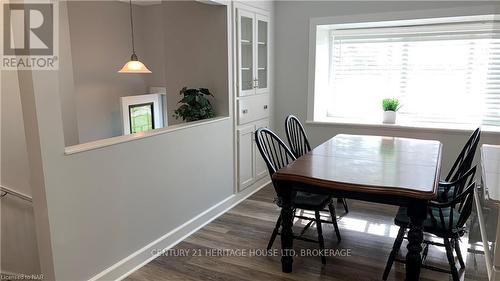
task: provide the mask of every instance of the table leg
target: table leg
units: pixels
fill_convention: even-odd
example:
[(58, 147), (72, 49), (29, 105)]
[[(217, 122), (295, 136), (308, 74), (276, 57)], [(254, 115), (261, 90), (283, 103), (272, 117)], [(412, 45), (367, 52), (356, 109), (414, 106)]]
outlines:
[(289, 188), (283, 188), (279, 195), (280, 195), (282, 201), (282, 205), (281, 214), (282, 219), (281, 240), (282, 256), (281, 260), (282, 264), (282, 271), (286, 273), (292, 272), (293, 256), (293, 232), (292, 228), (293, 224), (293, 207), (292, 203), (293, 193)]
[(410, 223), (408, 237), (409, 242), (407, 247), (408, 251), (406, 258), (406, 281), (416, 281), (420, 280), (420, 271), (422, 262), (421, 253), (422, 249), (423, 233), (423, 229), (422, 225), (427, 215), (427, 203), (424, 201), (415, 201), (408, 206), (407, 213), (410, 219)]

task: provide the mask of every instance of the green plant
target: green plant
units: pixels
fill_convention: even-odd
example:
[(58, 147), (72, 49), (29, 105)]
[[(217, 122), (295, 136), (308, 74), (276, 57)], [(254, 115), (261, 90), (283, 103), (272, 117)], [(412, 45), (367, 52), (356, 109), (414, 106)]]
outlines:
[(384, 111), (392, 111), (396, 112), (397, 111), (401, 108), (400, 101), (396, 98), (384, 98), (382, 102), (382, 107)]
[(174, 116), (176, 119), (183, 118), (181, 119), (187, 122), (211, 118), (215, 116), (215, 112), (208, 98), (209, 96), (213, 96), (208, 89), (204, 88), (194, 89), (189, 89), (185, 87), (179, 92), (183, 97), (178, 103), (182, 103), (174, 112)]

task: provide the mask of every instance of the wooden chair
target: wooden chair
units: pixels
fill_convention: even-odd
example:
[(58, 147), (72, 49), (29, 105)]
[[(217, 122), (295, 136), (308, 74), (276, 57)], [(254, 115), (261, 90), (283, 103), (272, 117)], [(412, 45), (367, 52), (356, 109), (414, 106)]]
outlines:
[(481, 131), (478, 127), (471, 135), (459, 154), (452, 167), (449, 172), (444, 181), (441, 181), (438, 188), (438, 201), (442, 202), (446, 202), (450, 196), (453, 192), (453, 185), (449, 185), (450, 182), (456, 181), (465, 173), (470, 169), (473, 163), (476, 151), (480, 139)]
[[(312, 150), (306, 133), (301, 123), (298, 118), (293, 115), (288, 115), (285, 121), (285, 129), (288, 142), (291, 150), (295, 157), (298, 158), (303, 155)], [(347, 202), (345, 198), (339, 198), (338, 200), (342, 203), (346, 214), (349, 212)]]
[[(459, 240), (465, 233), (465, 225), (471, 213), (475, 186), (474, 178), (476, 170), (475, 166), (463, 174), (461, 178), (450, 184), (454, 185), (452, 198), (446, 202), (430, 202), (427, 219), (423, 223), (424, 232), (438, 237), (443, 239), (443, 244), (428, 240), (422, 241), (425, 245), (423, 252), (422, 259), (424, 262), (427, 255), (429, 245), (440, 246), (445, 247), (450, 270), (444, 269), (422, 264), (422, 268), (448, 273), (452, 275), (453, 281), (459, 281), (458, 271), (455, 265), (455, 260), (453, 250), (455, 251), (460, 264), (461, 268), (466, 268), (459, 245)], [(395, 222), (400, 228), (396, 238), (385, 268), (382, 279), (386, 281), (394, 261), (403, 262), (405, 261), (397, 258), (406, 230), (409, 226), (410, 220), (407, 214), (406, 208), (400, 208), (395, 218)]]
[[(331, 196), (327, 195), (317, 194), (302, 192), (297, 192), (293, 202), (293, 205), (295, 209), (294, 214), (298, 209), (312, 211), (316, 214), (314, 219), (304, 216), (295, 215), (296, 218), (310, 220), (299, 236), (293, 237), (300, 240), (319, 243), (320, 250), (324, 250), (324, 239), (322, 233), (322, 223), (332, 223), (335, 229), (337, 239), (340, 243), (341, 238), (336, 219), (335, 209), (333, 206)], [(279, 137), (269, 129), (265, 128), (259, 128), (255, 133), (255, 138), (257, 145), (262, 157), (266, 163), (271, 177), (276, 171), (292, 162), (296, 160), (296, 158), (291, 151)], [(316, 224), (318, 241), (302, 237), (306, 230), (314, 221)], [(280, 214), (273, 231), (267, 249), (269, 250), (272, 246), (281, 226), (281, 216)], [(326, 221), (321, 219), (320, 212), (326, 208), (328, 207), (332, 221)], [(282, 206), (279, 196), (275, 201), (280, 208)], [(325, 256), (321, 256), (322, 263), (326, 265), (326, 260)]]

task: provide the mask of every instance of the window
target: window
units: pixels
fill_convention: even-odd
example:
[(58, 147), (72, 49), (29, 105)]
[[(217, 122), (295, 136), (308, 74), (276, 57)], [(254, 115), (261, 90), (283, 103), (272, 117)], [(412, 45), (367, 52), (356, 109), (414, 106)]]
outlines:
[[(166, 99), (164, 95), (160, 94), (147, 94), (143, 95), (125, 96), (120, 98), (121, 102), (121, 110), (123, 126), (123, 135), (143, 132), (155, 129), (162, 128), (164, 124), (168, 124), (168, 119), (163, 110), (166, 106)], [(151, 86), (150, 90), (154, 92), (161, 91), (164, 89)]]
[(130, 132), (133, 133), (141, 132), (151, 130), (154, 128), (154, 117), (153, 102), (148, 103), (144, 104), (129, 105), (130, 127)]
[(382, 116), (381, 102), (383, 98), (399, 98), (403, 106), (398, 113), (398, 123), (426, 126), (471, 124), (500, 127), (500, 22), (494, 21), (494, 17), (472, 17), (461, 21), (456, 18), (427, 20), (418, 22), (414, 20), (406, 21), (332, 25), (316, 25), (314, 89), (314, 121), (342, 120), (359, 123), (380, 123)]

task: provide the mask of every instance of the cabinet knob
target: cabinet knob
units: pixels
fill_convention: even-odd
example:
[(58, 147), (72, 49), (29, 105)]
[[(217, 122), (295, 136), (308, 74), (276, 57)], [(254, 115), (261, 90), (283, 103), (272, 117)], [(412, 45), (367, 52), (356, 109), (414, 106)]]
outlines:
[(264, 107), (262, 108), (267, 109), (268, 107), (268, 105), (264, 105)]
[(248, 110), (247, 109), (243, 109), (242, 112), (243, 114), (247, 114), (248, 112)]

